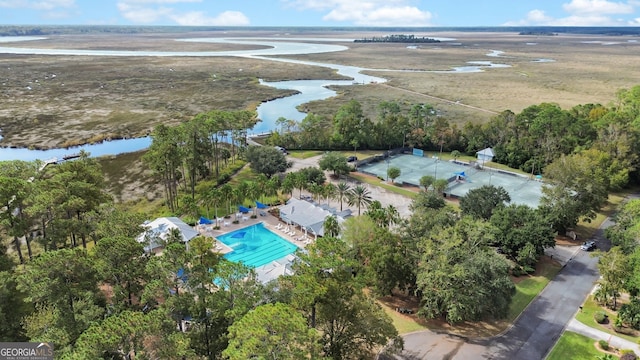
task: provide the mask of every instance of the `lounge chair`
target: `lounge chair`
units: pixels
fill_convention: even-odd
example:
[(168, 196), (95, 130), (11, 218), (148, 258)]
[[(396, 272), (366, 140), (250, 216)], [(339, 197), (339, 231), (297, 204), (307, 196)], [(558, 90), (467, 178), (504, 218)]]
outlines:
[(290, 228), (287, 226), (281, 230), (284, 232), (287, 233), (290, 231)]
[(227, 227), (231, 224), (230, 223), (225, 221), (224, 223), (223, 223), (225, 227)]
[(289, 234), (288, 235), (292, 236), (293, 238), (296, 234), (295, 231), (291, 231), (287, 233)]
[(275, 229), (282, 229), (282, 225), (283, 224), (279, 223), (275, 226)]
[(260, 216), (264, 216), (263, 217), (267, 216), (266, 212), (262, 211), (259, 212)]

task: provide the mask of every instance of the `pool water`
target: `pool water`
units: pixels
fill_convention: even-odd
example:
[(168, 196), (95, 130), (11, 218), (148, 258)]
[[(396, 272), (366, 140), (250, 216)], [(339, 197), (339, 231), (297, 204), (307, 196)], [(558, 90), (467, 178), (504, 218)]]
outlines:
[(263, 223), (259, 223), (254, 225), (237, 230), (217, 237), (218, 240), (229, 247), (234, 250), (224, 255), (226, 259), (236, 262), (241, 262), (250, 267), (258, 267), (264, 265), (293, 253), (299, 248), (296, 245), (284, 239), (277, 234), (265, 228)]

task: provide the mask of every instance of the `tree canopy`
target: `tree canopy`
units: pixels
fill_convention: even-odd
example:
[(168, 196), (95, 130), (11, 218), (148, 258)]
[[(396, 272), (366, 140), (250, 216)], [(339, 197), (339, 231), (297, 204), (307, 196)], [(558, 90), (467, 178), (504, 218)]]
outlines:
[(272, 147), (254, 146), (249, 146), (246, 150), (245, 156), (252, 169), (269, 177), (273, 176), (274, 174), (284, 172), (290, 166), (287, 161), (285, 155), (277, 149)]

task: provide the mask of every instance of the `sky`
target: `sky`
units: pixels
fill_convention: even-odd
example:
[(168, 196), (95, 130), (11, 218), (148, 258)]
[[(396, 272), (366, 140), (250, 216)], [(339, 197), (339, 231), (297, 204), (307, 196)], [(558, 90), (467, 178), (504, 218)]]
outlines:
[(348, 27), (367, 26), (383, 27), (394, 26), (446, 27), (485, 26), (640, 26), (640, 0), (611, 1), (607, 0), (440, 0), (436, 1), (420, 0), (0, 0), (0, 24), (7, 25), (131, 25), (220, 26), (332, 26)]

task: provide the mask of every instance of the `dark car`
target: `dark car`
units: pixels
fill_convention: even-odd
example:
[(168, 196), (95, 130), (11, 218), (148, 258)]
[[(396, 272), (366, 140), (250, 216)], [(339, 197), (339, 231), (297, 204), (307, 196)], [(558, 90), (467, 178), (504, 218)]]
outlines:
[(355, 156), (348, 156), (347, 158), (347, 162), (353, 162), (358, 160), (359, 159)]
[(596, 245), (594, 241), (586, 241), (588, 242), (584, 242), (580, 247), (581, 250), (586, 251), (591, 251), (596, 249)]

